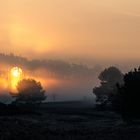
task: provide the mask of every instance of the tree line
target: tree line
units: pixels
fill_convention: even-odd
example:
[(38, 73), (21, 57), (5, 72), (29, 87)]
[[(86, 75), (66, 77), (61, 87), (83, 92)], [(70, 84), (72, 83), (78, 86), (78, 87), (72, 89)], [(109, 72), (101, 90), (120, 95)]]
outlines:
[(118, 68), (114, 67), (109, 67), (100, 73), (99, 77), (98, 77), (100, 81), (100, 85), (98, 87), (94, 87), (93, 90), (93, 92), (96, 96), (97, 107), (100, 109), (104, 109), (109, 106), (110, 107), (115, 111), (120, 114), (121, 114), (123, 120), (127, 122), (131, 122), (132, 121), (140, 118), (140, 108), (139, 110), (140, 104), (140, 100), (139, 102), (140, 96), (140, 68), (136, 69), (136, 68), (133, 70), (125, 74), (122, 73)]

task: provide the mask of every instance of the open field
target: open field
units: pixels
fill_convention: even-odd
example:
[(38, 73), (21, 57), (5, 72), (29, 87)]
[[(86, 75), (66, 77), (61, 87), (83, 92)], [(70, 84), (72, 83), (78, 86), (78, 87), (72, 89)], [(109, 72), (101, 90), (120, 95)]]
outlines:
[(41, 106), (37, 111), (37, 113), (22, 115), (12, 115), (0, 116), (0, 139), (3, 140), (29, 140), (27, 139), (36, 140), (34, 139), (43, 140), (59, 140), (63, 139), (70, 140), (126, 140), (140, 140), (140, 125), (127, 125), (123, 123), (119, 115), (112, 112), (106, 111), (96, 111), (93, 107), (88, 104), (80, 102), (61, 102), (59, 103), (47, 103)]

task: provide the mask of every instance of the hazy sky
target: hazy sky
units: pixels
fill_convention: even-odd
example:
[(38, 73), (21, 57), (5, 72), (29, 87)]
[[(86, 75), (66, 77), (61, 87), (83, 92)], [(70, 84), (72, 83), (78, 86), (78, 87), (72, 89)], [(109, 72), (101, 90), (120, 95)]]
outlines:
[(140, 1), (138, 0), (70, 0), (0, 0), (0, 52), (4, 52), (8, 53), (11, 52), (25, 56), (31, 57), (54, 58), (64, 58), (68, 59), (75, 58), (81, 59), (118, 60), (130, 60), (128, 59), (139, 60), (140, 58)]

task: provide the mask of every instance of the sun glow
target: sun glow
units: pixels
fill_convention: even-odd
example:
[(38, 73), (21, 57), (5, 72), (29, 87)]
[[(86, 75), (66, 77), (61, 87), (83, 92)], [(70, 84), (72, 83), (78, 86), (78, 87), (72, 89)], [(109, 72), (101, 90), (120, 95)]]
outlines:
[(20, 77), (22, 75), (22, 71), (21, 68), (15, 67), (11, 69), (11, 73), (13, 77)]
[(17, 67), (13, 67), (11, 70), (10, 77), (11, 81), (10, 79), (11, 83), (11, 90), (15, 92), (16, 92), (16, 88), (18, 83), (22, 78), (22, 73), (23, 73), (21, 68)]

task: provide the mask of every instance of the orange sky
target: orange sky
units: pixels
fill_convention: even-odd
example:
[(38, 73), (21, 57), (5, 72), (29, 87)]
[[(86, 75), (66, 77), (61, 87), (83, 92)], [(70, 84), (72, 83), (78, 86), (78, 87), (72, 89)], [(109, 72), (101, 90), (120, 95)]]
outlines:
[(31, 57), (54, 58), (68, 58), (66, 59), (75, 58), (80, 58), (81, 60), (86, 58), (103, 60), (108, 59), (115, 60), (125, 59), (123, 60), (132, 59), (140, 60), (140, 43), (139, 39), (140, 33), (140, 0), (72, 0), (0, 0), (0, 52), (4, 52), (8, 53), (11, 52), (25, 56)]

